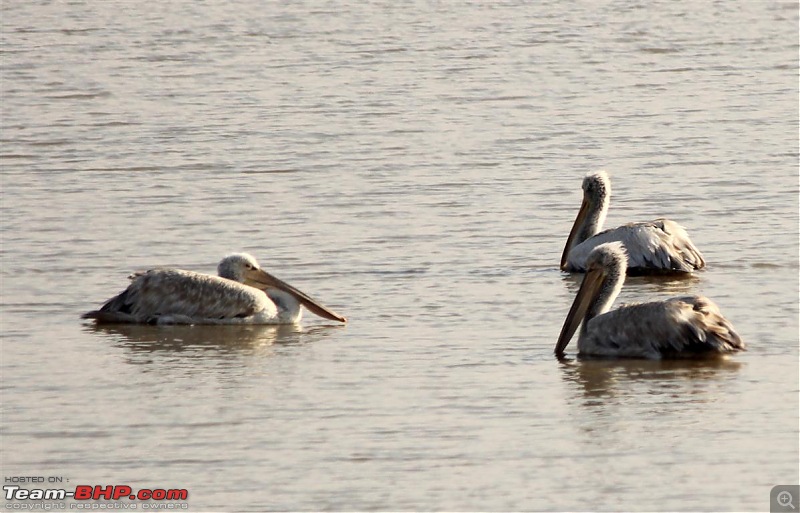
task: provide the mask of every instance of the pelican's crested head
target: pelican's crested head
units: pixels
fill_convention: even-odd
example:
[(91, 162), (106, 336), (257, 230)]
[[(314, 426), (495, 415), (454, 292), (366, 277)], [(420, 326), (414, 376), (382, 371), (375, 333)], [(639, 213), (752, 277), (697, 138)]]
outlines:
[(600, 270), (607, 271), (613, 269), (627, 269), (628, 257), (626, 249), (622, 242), (610, 242), (598, 246), (588, 255), (585, 266), (587, 271), (596, 270)]
[(260, 266), (254, 257), (247, 253), (235, 253), (227, 256), (218, 264), (218, 276), (242, 283), (246, 283), (248, 275), (253, 271), (260, 270)]
[(611, 193), (611, 186), (609, 176), (605, 170), (600, 170), (586, 174), (581, 185), (584, 192), (584, 198), (593, 205), (599, 205), (609, 198)]

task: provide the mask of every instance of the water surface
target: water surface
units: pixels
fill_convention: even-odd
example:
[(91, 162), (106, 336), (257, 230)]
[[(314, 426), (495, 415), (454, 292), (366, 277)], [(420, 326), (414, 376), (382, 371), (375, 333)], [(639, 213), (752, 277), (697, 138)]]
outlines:
[[(797, 5), (793, 2), (508, 2), (481, 4), (433, 2), (205, 2), (3, 2), (2, 31), (2, 474), (66, 476), (71, 482), (189, 489), (192, 510), (766, 510), (771, 486), (798, 481), (798, 320)], [(685, 225), (710, 264), (707, 270), (684, 280), (629, 279), (620, 302), (699, 292), (714, 299), (750, 346), (749, 352), (719, 363), (555, 360), (551, 351), (580, 280), (558, 272), (560, 252), (580, 202), (580, 180), (587, 170), (608, 169), (614, 185), (608, 226), (665, 215)], [(251, 251), (265, 268), (350, 318), (348, 326), (333, 326), (308, 314), (302, 327), (95, 327), (77, 318), (123, 288), (129, 272), (163, 264), (210, 273), (226, 252)]]

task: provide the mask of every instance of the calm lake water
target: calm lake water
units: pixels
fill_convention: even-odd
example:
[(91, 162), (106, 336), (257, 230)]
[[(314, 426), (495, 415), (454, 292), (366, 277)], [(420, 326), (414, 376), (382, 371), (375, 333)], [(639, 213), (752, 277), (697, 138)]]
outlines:
[[(73, 485), (127, 484), (135, 488), (186, 488), (194, 511), (327, 510), (768, 510), (771, 486), (798, 482), (798, 338), (797, 3), (655, 1), (431, 2), (7, 1), (2, 2), (2, 462), (2, 476), (59, 476)], [(608, 226), (665, 215), (685, 225), (710, 266), (689, 280), (629, 278), (620, 302), (696, 292), (713, 298), (750, 346), (748, 352), (719, 363), (556, 360), (551, 352), (580, 280), (557, 270), (561, 250), (580, 203), (582, 175), (604, 167), (612, 176), (613, 194)], [(129, 272), (159, 265), (213, 273), (219, 259), (233, 251), (251, 251), (266, 269), (351, 318), (341, 327), (307, 314), (302, 327), (95, 327), (78, 318), (124, 288)]]

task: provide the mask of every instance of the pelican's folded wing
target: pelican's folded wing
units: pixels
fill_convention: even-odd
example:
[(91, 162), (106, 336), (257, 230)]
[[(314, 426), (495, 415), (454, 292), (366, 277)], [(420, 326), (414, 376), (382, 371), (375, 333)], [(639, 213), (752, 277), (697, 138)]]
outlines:
[(585, 261), (592, 249), (604, 243), (619, 241), (624, 244), (628, 255), (628, 274), (660, 272), (690, 272), (705, 267), (705, 262), (700, 252), (693, 244), (684, 228), (676, 222), (665, 219), (658, 219), (651, 222), (631, 223), (598, 233), (571, 250), (569, 261), (579, 270), (585, 270)]
[(174, 269), (155, 269), (133, 276), (132, 282), (126, 290), (105, 303), (99, 311), (86, 313), (83, 318), (93, 318), (101, 322), (132, 322), (145, 323), (158, 322), (158, 318), (168, 316), (188, 322), (204, 320), (225, 319), (250, 316), (269, 305), (269, 300), (263, 292), (251, 287), (219, 277)]
[(724, 318), (716, 305), (710, 300), (702, 296), (674, 297), (668, 300), (636, 304), (628, 304), (589, 320), (587, 339), (584, 343), (588, 354), (648, 358), (694, 357), (728, 353), (745, 350), (745, 345), (730, 322)]

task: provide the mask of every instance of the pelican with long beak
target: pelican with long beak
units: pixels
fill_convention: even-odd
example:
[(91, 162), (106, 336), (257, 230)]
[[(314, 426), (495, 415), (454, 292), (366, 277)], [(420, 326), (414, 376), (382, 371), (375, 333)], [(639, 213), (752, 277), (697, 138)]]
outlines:
[(718, 307), (705, 296), (676, 297), (661, 301), (622, 305), (613, 311), (609, 311), (625, 280), (628, 261), (624, 247), (620, 242), (601, 244), (590, 253), (586, 263), (587, 271), (577, 295), (570, 309), (553, 352), (560, 358), (579, 325), (578, 352), (583, 355), (658, 359), (665, 358), (691, 358), (723, 355), (745, 350), (745, 345), (730, 322), (723, 317)]
[(123, 292), (107, 301), (100, 310), (87, 312), (82, 318), (95, 319), (97, 323), (183, 324), (290, 324), (299, 322), (302, 316), (301, 305), (320, 317), (346, 323), (346, 318), (327, 308), (297, 289), (261, 269), (254, 257), (244, 252), (226, 256), (218, 265), (218, 276), (177, 269), (153, 269), (131, 275), (131, 283)]
[(601, 170), (587, 174), (582, 182), (583, 198), (581, 206), (569, 235), (562, 254), (560, 267), (563, 272), (586, 272), (585, 261), (590, 252), (600, 244), (616, 241), (622, 242), (628, 253), (628, 274), (667, 273), (690, 273), (705, 266), (705, 262), (701, 254), (691, 241), (685, 229), (676, 222), (662, 218), (649, 222), (630, 223), (613, 229), (601, 231), (609, 207), (611, 190), (610, 180), (606, 172)]

